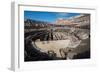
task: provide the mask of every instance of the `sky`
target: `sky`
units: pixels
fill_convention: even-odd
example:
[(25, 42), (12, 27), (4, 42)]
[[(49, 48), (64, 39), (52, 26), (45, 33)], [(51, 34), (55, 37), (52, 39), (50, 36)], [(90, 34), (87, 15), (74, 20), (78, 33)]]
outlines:
[(74, 16), (80, 15), (80, 13), (69, 13), (65, 12), (67, 13), (63, 12), (48, 12), (34, 11), (24, 11), (24, 19), (29, 19), (41, 21), (45, 21), (51, 23), (55, 23), (57, 19), (62, 18), (63, 19), (67, 19)]

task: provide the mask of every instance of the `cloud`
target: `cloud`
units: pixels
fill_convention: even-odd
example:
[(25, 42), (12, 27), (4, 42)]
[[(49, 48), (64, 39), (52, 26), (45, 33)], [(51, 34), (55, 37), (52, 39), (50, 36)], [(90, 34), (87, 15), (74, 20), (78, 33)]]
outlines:
[(58, 13), (57, 16), (62, 17), (68, 16), (70, 14), (66, 13)]

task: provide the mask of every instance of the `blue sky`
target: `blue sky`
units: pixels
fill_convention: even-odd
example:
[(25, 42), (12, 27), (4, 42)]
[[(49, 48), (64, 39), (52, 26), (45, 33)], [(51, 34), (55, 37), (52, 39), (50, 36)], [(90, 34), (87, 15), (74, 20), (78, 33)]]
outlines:
[(81, 14), (77, 13), (69, 13), (65, 12), (67, 13), (61, 12), (46, 12), (32, 11), (24, 11), (24, 19), (30, 19), (42, 21), (50, 22), (51, 23), (55, 23), (56, 20), (60, 18), (67, 19), (70, 17), (76, 16)]

